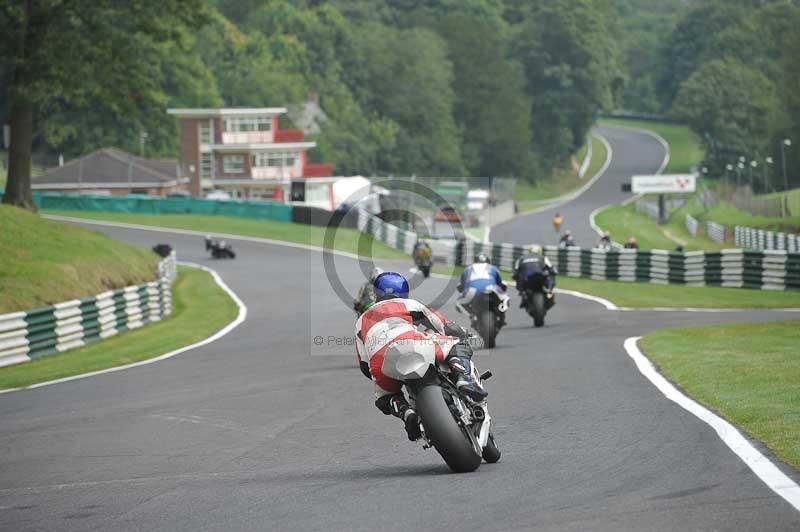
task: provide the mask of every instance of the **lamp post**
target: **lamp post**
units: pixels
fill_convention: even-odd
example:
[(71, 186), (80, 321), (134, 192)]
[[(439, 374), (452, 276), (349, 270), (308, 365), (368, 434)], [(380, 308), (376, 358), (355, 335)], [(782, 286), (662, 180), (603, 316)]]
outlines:
[(750, 183), (754, 190), (755, 192), (755, 186), (754, 173), (753, 173), (758, 164), (756, 160), (752, 160), (751, 162), (750, 160)]
[[(725, 178), (725, 186), (726, 190), (728, 187), (729, 173), (733, 171), (733, 165), (731, 164), (727, 164), (725, 168), (726, 169)], [(727, 189), (726, 191), (727, 194)]]
[(771, 181), (771, 169), (774, 161), (770, 155), (765, 158), (765, 186), (768, 186), (768, 188), (772, 188)]
[(741, 186), (740, 181), (741, 183), (741, 175), (742, 171), (745, 167), (744, 162), (741, 161), (742, 157), (737, 165), (737, 188)]
[(148, 138), (148, 133), (145, 131), (141, 131), (140, 134), (139, 138), (140, 142), (140, 156), (144, 157), (144, 154), (145, 144)]
[(790, 138), (784, 138), (780, 145), (781, 149), (782, 167), (784, 183), (784, 188), (786, 192), (789, 189), (786, 169), (785, 152), (785, 147), (791, 146), (792, 142)]

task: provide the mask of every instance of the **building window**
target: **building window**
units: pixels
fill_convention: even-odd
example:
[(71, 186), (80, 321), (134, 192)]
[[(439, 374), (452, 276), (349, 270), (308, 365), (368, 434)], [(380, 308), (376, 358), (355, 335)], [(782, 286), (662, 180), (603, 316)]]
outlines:
[(201, 153), (200, 170), (200, 177), (209, 179), (214, 177), (213, 153)]
[(241, 174), (245, 172), (245, 155), (227, 155), (223, 157), (223, 166), (225, 174)]
[(209, 145), (213, 143), (213, 134), (212, 125), (210, 120), (206, 120), (199, 123), (199, 139), (201, 144)]
[(254, 166), (259, 167), (294, 167), (300, 154), (296, 153), (283, 153), (259, 152), (254, 155)]
[(233, 132), (267, 131), (270, 131), (272, 126), (272, 117), (232, 117), (226, 119), (226, 131)]

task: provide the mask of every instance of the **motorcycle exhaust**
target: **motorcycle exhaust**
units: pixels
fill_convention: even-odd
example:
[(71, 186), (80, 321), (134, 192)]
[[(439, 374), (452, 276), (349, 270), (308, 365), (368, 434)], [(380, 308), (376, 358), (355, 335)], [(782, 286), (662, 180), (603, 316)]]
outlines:
[(498, 305), (498, 309), (499, 311), (504, 313), (507, 311), (508, 307), (508, 301), (506, 300), (502, 300)]
[(482, 408), (474, 408), (472, 412), (472, 414), (473, 418), (477, 421), (483, 421), (485, 418), (485, 414)]

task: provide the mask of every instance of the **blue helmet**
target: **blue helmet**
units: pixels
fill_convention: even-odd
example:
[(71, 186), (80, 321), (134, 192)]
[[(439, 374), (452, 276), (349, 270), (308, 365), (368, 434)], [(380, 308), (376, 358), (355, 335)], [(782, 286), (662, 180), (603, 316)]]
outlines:
[(404, 276), (395, 272), (384, 272), (377, 276), (373, 283), (373, 285), (377, 301), (393, 298), (407, 298), (409, 294), (409, 286), (408, 282)]

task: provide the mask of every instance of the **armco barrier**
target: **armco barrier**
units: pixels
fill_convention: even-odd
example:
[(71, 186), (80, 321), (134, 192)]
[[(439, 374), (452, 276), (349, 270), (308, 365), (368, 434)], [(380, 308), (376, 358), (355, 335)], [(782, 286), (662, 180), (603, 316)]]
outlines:
[(697, 219), (687, 213), (685, 216), (685, 224), (687, 231), (694, 236), (697, 236), (699, 227), (699, 223)]
[[(658, 284), (682, 284), (781, 290), (800, 290), (800, 254), (777, 251), (730, 249), (715, 251), (680, 252), (661, 250), (614, 249), (610, 250), (573, 247), (562, 249), (555, 246), (544, 246), (543, 251), (562, 275), (590, 278), (600, 280), (634, 281)], [(484, 244), (465, 241), (458, 261), (462, 265), (469, 265), (476, 254), (481, 252), (490, 256), (494, 264), (507, 271), (511, 271), (517, 259), (528, 251), (525, 247), (508, 244)]]
[(796, 253), (800, 252), (800, 236), (787, 233), (767, 231), (748, 227), (736, 226), (734, 229), (734, 237), (736, 245), (751, 249), (774, 250), (784, 250), (791, 253)]
[(726, 226), (716, 223), (712, 221), (706, 221), (705, 223), (706, 235), (711, 239), (718, 243), (724, 243), (727, 235)]
[(46, 307), (0, 315), (0, 367), (24, 362), (84, 345), (90, 342), (109, 337), (125, 330), (137, 328), (145, 324), (159, 320), (172, 312), (171, 286), (176, 274), (176, 261), (174, 252), (159, 263), (159, 280), (106, 292), (90, 297), (65, 302)]
[(41, 209), (118, 212), (144, 214), (184, 214), (215, 215), (283, 221), (291, 221), (292, 207), (283, 203), (263, 201), (242, 201), (234, 200), (224, 201), (177, 197), (135, 196), (107, 196), (35, 192), (33, 196), (35, 204)]
[(358, 229), (362, 232), (372, 235), (375, 239), (380, 241), (395, 249), (401, 250), (408, 254), (412, 253), (415, 244), (418, 238), (416, 233), (402, 229), (392, 224), (385, 222), (376, 216), (369, 213), (363, 210), (358, 210)]

